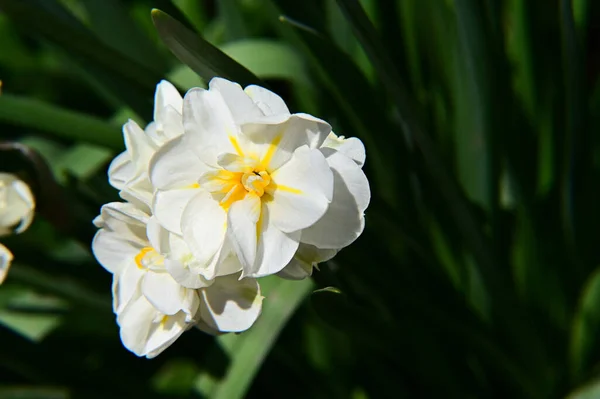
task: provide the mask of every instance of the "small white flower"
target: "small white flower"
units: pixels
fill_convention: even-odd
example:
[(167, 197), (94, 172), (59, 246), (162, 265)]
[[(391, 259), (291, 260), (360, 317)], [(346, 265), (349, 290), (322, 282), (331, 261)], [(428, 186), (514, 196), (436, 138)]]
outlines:
[(183, 133), (182, 116), (181, 117), (183, 99), (175, 87), (167, 81), (162, 80), (157, 86), (155, 96), (154, 119), (143, 131), (135, 121), (129, 120), (123, 127), (126, 150), (115, 158), (108, 169), (109, 181), (112, 186), (120, 190), (120, 194), (123, 199), (134, 202), (140, 207), (149, 209), (152, 199), (153, 190), (148, 178), (148, 166), (151, 157), (161, 145)]
[[(279, 272), (291, 261), (301, 242), (323, 249), (340, 249), (355, 240), (364, 228), (364, 213), (370, 198), (368, 182), (360, 167), (364, 161), (357, 149), (356, 138), (344, 146), (334, 134), (330, 139), (331, 145), (321, 149), (331, 131), (330, 124), (306, 114), (291, 114), (279, 96), (259, 86), (250, 86), (243, 90), (239, 85), (216, 77), (209, 83), (209, 90), (193, 89), (185, 95), (183, 110), (184, 134), (163, 146), (151, 160), (150, 179), (157, 190), (153, 204), (154, 213), (162, 225), (173, 233), (181, 234), (197, 260), (221, 275), (220, 264), (233, 251), (242, 265), (242, 276), (259, 277)], [(340, 148), (352, 149), (353, 158), (344, 155)]]
[[(262, 301), (257, 281), (238, 280), (239, 275), (206, 281), (195, 268), (195, 260), (181, 239), (163, 229), (154, 219), (131, 203), (111, 203), (103, 206), (100, 216), (93, 221), (100, 229), (94, 239), (92, 246), (96, 258), (113, 276), (113, 308), (117, 316), (122, 342), (130, 350), (139, 356), (154, 357), (173, 343), (181, 334), (199, 321), (212, 330), (220, 332), (243, 331), (252, 325), (260, 313)], [(232, 273), (239, 269), (239, 265), (234, 265)]]
[(0, 173), (0, 236), (22, 233), (28, 228), (33, 220), (35, 208), (35, 200), (29, 186), (24, 182), (12, 174), (4, 173)]
[[(35, 209), (35, 200), (29, 186), (24, 182), (12, 174), (4, 173), (0, 173), (0, 236), (23, 233), (30, 225), (33, 220)], [(12, 253), (4, 245), (0, 244), (0, 284), (2, 284), (10, 267), (13, 257)]]
[(0, 284), (2, 284), (5, 279), (13, 259), (13, 255), (11, 251), (6, 247), (0, 243)]

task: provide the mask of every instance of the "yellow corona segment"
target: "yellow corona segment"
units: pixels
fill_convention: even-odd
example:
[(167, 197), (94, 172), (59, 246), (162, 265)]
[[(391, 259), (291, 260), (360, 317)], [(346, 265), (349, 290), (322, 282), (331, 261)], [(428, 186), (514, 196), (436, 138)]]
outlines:
[(140, 251), (134, 258), (136, 265), (139, 269), (144, 270), (154, 265), (162, 265), (163, 261), (162, 256), (151, 247), (143, 247)]

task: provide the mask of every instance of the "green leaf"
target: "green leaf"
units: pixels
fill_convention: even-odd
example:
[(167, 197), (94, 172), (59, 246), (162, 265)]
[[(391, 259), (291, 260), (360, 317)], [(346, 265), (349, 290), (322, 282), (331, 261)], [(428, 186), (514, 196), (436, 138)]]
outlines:
[(167, 14), (157, 9), (152, 9), (152, 18), (159, 35), (163, 42), (180, 61), (187, 65), (207, 82), (214, 77), (218, 76), (238, 83), (243, 86), (254, 84), (261, 84), (259, 79), (253, 74), (200, 36), (190, 30)]
[(67, 399), (71, 397), (69, 391), (65, 388), (34, 386), (29, 387), (25, 386), (5, 386), (0, 389), (0, 399)]
[(492, 108), (491, 75), (488, 69), (490, 53), (480, 7), (475, 0), (456, 0), (456, 7), (458, 39), (458, 49), (455, 61), (458, 65), (455, 82), (456, 104), (455, 118), (456, 156), (459, 179), (468, 197), (488, 211), (492, 210), (498, 200), (498, 177), (495, 172), (492, 136)]
[(82, 143), (74, 146), (63, 154), (65, 155), (54, 165), (61, 170), (63, 174), (68, 174), (82, 180), (88, 179), (101, 170), (113, 156), (113, 152), (103, 147)]
[(39, 342), (46, 336), (60, 325), (62, 321), (62, 317), (60, 313), (66, 309), (65, 303), (52, 297), (43, 296), (35, 294), (35, 292), (27, 290), (22, 290), (17, 294), (13, 294), (9, 301), (0, 308), (0, 323), (32, 341)]
[(267, 39), (247, 39), (226, 44), (220, 47), (223, 52), (239, 63), (260, 78), (269, 79), (284, 79), (301, 84), (307, 84), (308, 78), (302, 59), (292, 48), (283, 42)]
[(598, 358), (594, 355), (600, 348), (600, 269), (597, 269), (590, 277), (581, 291), (579, 302), (572, 321), (569, 352), (570, 367), (572, 376), (576, 381), (580, 380), (583, 375), (589, 368), (593, 360)]
[[(138, 88), (152, 90), (160, 78), (162, 71), (154, 65), (146, 65), (133, 59), (106, 45), (99, 40), (88, 30), (83, 25), (74, 23), (79, 22), (53, 0), (44, 0), (43, 6), (37, 5), (37, 1), (7, 0), (0, 0), (0, 9), (9, 16), (12, 22), (21, 26), (26, 26), (28, 33), (35, 33), (55, 43), (73, 56), (79, 57), (89, 63), (101, 66), (108, 71), (111, 71), (126, 79), (127, 83), (135, 83)], [(46, 10), (50, 7), (59, 10), (53, 13)], [(71, 17), (68, 22), (64, 14)]]
[(0, 120), (13, 124), (43, 131), (58, 137), (74, 140), (80, 140), (101, 145), (115, 149), (123, 149), (123, 141), (119, 126), (109, 124), (95, 117), (60, 108), (56, 106), (33, 99), (15, 96), (3, 93), (0, 97)]
[(600, 381), (596, 380), (577, 389), (566, 397), (566, 399), (596, 399), (600, 398)]
[[(486, 289), (500, 292), (501, 280), (494, 268), (494, 262), (489, 243), (485, 240), (481, 230), (477, 224), (475, 218), (460, 191), (454, 178), (450, 173), (429, 135), (424, 131), (418, 119), (419, 114), (411, 100), (405, 84), (399, 74), (381, 41), (378, 36), (377, 32), (357, 0), (338, 0), (338, 4), (353, 27), (355, 33), (372, 62), (384, 86), (388, 91), (399, 112), (402, 128), (417, 145), (420, 149), (436, 186), (447, 203), (458, 229), (472, 250), (485, 282)], [(397, 132), (385, 132), (391, 134)]]
[(210, 377), (203, 375), (197, 382), (197, 387), (205, 389), (200, 393), (212, 399), (230, 399), (243, 398), (273, 345), (274, 345), (280, 332), (296, 309), (314, 287), (313, 282), (309, 279), (298, 281), (285, 280), (272, 276), (260, 280), (262, 291), (265, 297), (261, 316), (251, 329), (238, 335), (230, 334), (222, 335), (218, 339), (221, 346), (229, 356), (231, 360), (225, 376), (221, 381), (217, 383), (206, 381)]
[(131, 58), (137, 60), (141, 63), (147, 65), (151, 65), (156, 71), (160, 71), (164, 74), (167, 70), (167, 65), (161, 54), (158, 51), (155, 45), (136, 25), (136, 21), (131, 18), (125, 5), (122, 1), (116, 0), (82, 0), (81, 2), (87, 11), (87, 15), (91, 28), (98, 36), (101, 41)]

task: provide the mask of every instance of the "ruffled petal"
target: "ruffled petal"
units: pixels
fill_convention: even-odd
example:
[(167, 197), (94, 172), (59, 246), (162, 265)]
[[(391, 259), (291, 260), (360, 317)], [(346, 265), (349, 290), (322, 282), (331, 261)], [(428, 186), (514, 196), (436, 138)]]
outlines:
[(370, 190), (368, 180), (359, 166), (351, 159), (339, 152), (329, 149), (322, 149), (327, 154), (327, 160), (334, 174), (334, 191), (333, 198), (324, 216), (313, 225), (302, 231), (301, 241), (322, 248), (340, 249), (352, 243), (362, 232), (364, 228), (364, 213), (370, 201)]
[(263, 116), (263, 112), (259, 108), (242, 88), (239, 84), (218, 77), (214, 77), (209, 84), (209, 90), (219, 92), (227, 105), (228, 106), (235, 123), (239, 125), (244, 123), (249, 120), (255, 119)]
[(251, 142), (251, 154), (260, 161), (266, 170), (273, 172), (286, 163), (297, 149), (305, 145), (311, 148), (319, 148), (331, 130), (331, 126), (324, 121), (305, 114), (277, 115), (242, 125), (242, 135)]
[(249, 95), (252, 100), (261, 110), (265, 116), (280, 115), (290, 115), (289, 109), (281, 97), (269, 90), (259, 86), (251, 85), (244, 89), (245, 93)]
[(158, 189), (163, 190), (188, 187), (196, 183), (200, 175), (209, 170), (189, 148), (184, 139), (183, 135), (168, 142), (157, 151), (150, 161), (149, 176), (151, 183)]
[(227, 237), (238, 257), (243, 268), (248, 269), (252, 268), (256, 259), (257, 243), (257, 223), (260, 217), (261, 211), (261, 201), (259, 197), (255, 195), (248, 194), (245, 198), (232, 204), (227, 215)]
[(141, 282), (141, 287), (142, 293), (155, 308), (162, 313), (168, 315), (173, 315), (185, 308), (187, 289), (183, 287), (175, 281), (171, 275), (165, 272), (147, 272), (144, 276)]
[(300, 238), (300, 232), (285, 233), (281, 231), (271, 223), (270, 208), (263, 203), (260, 220), (257, 227), (258, 233), (258, 241), (256, 259), (251, 269), (243, 268), (242, 277), (261, 277), (277, 273), (289, 263), (298, 247)]
[(182, 215), (182, 226), (183, 238), (194, 256), (199, 263), (208, 265), (213, 263), (223, 245), (225, 239), (227, 224), (227, 217), (226, 213), (212, 197), (209, 193), (201, 192), (190, 200)]
[(182, 233), (181, 229), (182, 217), (184, 211), (189, 202), (200, 192), (198, 188), (194, 186), (180, 189), (171, 189), (163, 191), (160, 190), (155, 193), (152, 209), (155, 216), (162, 226), (170, 232), (181, 235)]
[(7, 247), (0, 243), (0, 284), (2, 284), (5, 279), (13, 259), (13, 255), (11, 251)]
[(228, 106), (219, 91), (211, 91), (198, 88), (188, 91), (184, 99), (183, 117), (185, 134), (182, 136), (191, 150), (205, 163), (216, 168), (218, 155), (225, 152), (234, 153), (235, 149), (230, 137), (237, 137), (238, 128)]
[(216, 279), (214, 284), (200, 291), (201, 298), (200, 307), (200, 317), (208, 326), (214, 330), (224, 332), (239, 332), (244, 331), (251, 327), (257, 319), (261, 312), (263, 298), (260, 291), (260, 287), (256, 279), (246, 279), (238, 280), (237, 274)]
[(327, 162), (319, 150), (312, 150), (305, 146), (295, 151), (294, 156), (283, 166), (271, 175), (272, 180), (266, 191), (273, 197), (272, 201), (267, 202), (271, 213), (271, 221), (276, 227), (285, 232), (290, 232), (299, 230), (309, 227), (321, 218), (326, 212), (332, 197), (333, 187), (333, 175)]
[(364, 164), (366, 159), (366, 153), (364, 145), (360, 139), (353, 137), (347, 139), (342, 136), (338, 137), (335, 133), (331, 132), (321, 147), (334, 149), (344, 154), (356, 162), (361, 168)]
[(308, 244), (301, 243), (297, 251), (288, 265), (277, 274), (279, 277), (292, 280), (300, 280), (311, 276), (314, 267), (318, 265), (319, 263), (324, 262), (334, 257), (338, 251), (334, 249), (320, 249)]

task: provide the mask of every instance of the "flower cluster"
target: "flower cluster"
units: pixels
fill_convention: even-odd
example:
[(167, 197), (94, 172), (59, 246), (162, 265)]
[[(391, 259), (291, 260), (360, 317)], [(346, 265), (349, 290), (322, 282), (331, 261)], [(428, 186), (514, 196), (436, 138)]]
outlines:
[[(32, 193), (28, 185), (13, 174), (4, 173), (0, 173), (0, 237), (24, 232), (30, 225), (33, 220), (35, 207), (35, 201)], [(1, 285), (4, 281), (13, 259), (13, 255), (9, 249), (0, 243), (0, 283)]]
[(258, 278), (274, 274), (283, 278), (300, 279), (310, 276), (315, 265), (331, 258), (360, 235), (364, 227), (364, 214), (370, 199), (369, 184), (362, 170), (366, 152), (360, 140), (335, 136), (327, 122), (306, 114), (291, 114), (283, 100), (271, 91), (257, 86), (242, 87), (225, 79), (214, 78), (207, 89), (193, 88), (183, 98), (170, 83), (163, 81), (156, 87), (154, 121), (143, 130), (133, 120), (123, 125), (126, 151), (115, 158), (109, 169), (109, 180), (127, 202), (106, 204), (94, 222), (100, 228), (93, 242), (94, 255), (113, 276), (114, 309), (124, 345), (139, 356), (154, 357), (176, 340), (183, 332), (193, 326), (212, 334), (243, 331), (251, 327), (261, 313), (262, 299)]

